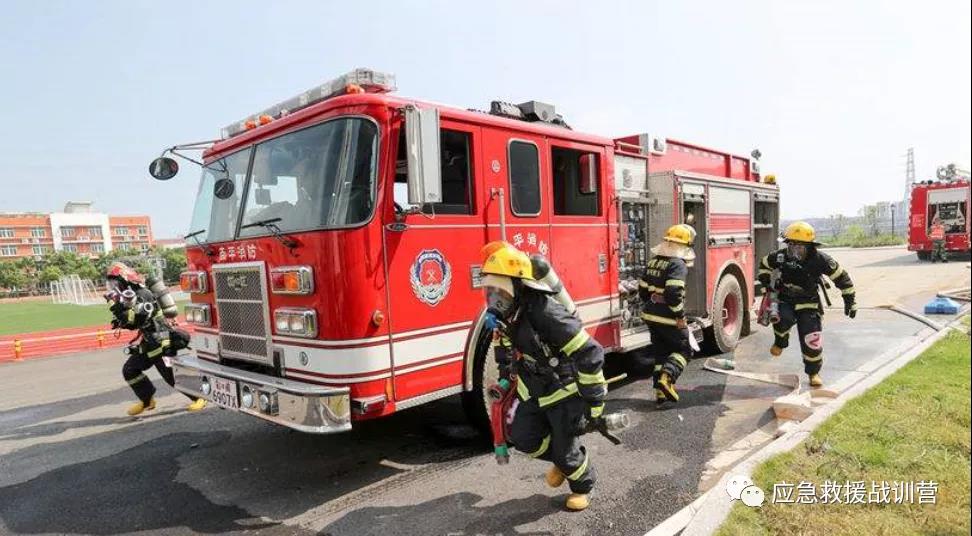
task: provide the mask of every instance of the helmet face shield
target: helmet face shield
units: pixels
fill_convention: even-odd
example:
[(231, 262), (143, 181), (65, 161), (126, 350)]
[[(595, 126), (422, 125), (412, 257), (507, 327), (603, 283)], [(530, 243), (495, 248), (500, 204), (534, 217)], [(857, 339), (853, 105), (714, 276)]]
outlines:
[(806, 259), (809, 249), (809, 245), (804, 243), (790, 242), (787, 245), (787, 252), (788, 256), (794, 259), (802, 261)]

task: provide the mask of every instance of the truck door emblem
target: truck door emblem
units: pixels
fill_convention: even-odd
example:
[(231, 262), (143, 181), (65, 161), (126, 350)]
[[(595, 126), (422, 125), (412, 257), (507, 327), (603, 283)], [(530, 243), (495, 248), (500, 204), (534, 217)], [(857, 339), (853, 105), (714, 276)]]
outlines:
[(452, 275), (451, 267), (442, 254), (435, 249), (421, 251), (416, 258), (410, 270), (410, 280), (413, 291), (419, 300), (431, 306), (435, 306), (445, 298), (451, 285)]

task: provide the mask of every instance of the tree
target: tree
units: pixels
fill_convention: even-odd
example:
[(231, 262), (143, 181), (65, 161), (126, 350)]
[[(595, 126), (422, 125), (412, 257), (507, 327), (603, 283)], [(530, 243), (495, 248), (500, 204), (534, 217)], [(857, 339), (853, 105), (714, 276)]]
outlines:
[(161, 257), (166, 262), (163, 271), (163, 278), (166, 283), (171, 284), (178, 282), (180, 274), (187, 269), (187, 261), (186, 254), (184, 249), (167, 249), (158, 247), (154, 249), (154, 253)]
[(0, 261), (0, 288), (11, 290), (25, 290), (28, 286), (28, 279), (26, 274), (17, 261)]
[(842, 214), (835, 214), (828, 217), (830, 229), (834, 238), (835, 238), (842, 234), (847, 226), (847, 222), (845, 216)]
[(58, 280), (65, 275), (58, 266), (50, 265), (45, 267), (40, 271), (39, 278), (39, 282), (47, 286)]

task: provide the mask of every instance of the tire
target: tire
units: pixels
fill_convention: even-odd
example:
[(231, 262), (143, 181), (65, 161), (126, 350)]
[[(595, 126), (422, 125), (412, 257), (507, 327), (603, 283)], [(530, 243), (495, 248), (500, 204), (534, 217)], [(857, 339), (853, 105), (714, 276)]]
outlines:
[(712, 320), (712, 325), (705, 334), (706, 346), (709, 351), (715, 353), (727, 353), (733, 351), (740, 339), (745, 318), (745, 307), (742, 290), (737, 278), (731, 275), (725, 275), (720, 280), (715, 292), (714, 300), (711, 314)]
[(927, 261), (931, 259), (931, 253), (927, 251), (917, 251), (917, 256), (920, 261)]
[(491, 401), (486, 393), (487, 388), (498, 380), (499, 372), (493, 357), (490, 335), (484, 331), (480, 336), (474, 348), (474, 356), (472, 361), (473, 371), (473, 383), (472, 390), (462, 393), (462, 403), (463, 409), (470, 424), (486, 437), (491, 437), (491, 428), (490, 417)]

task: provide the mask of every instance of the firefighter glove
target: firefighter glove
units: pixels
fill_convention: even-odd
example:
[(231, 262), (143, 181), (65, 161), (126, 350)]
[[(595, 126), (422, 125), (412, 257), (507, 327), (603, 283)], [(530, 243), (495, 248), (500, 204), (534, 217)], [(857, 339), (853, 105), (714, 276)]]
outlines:
[(686, 319), (684, 317), (680, 317), (676, 319), (676, 327), (679, 329), (684, 329), (688, 328)]
[(855, 301), (852, 297), (844, 298), (844, 311), (845, 315), (852, 319), (856, 317), (857, 309)]

